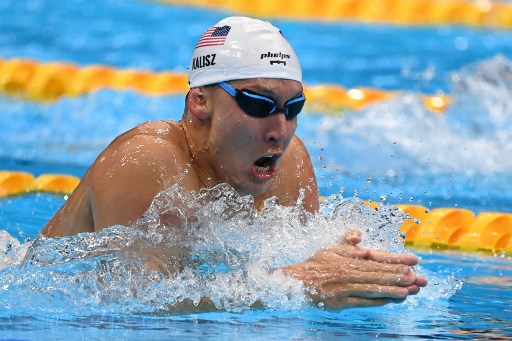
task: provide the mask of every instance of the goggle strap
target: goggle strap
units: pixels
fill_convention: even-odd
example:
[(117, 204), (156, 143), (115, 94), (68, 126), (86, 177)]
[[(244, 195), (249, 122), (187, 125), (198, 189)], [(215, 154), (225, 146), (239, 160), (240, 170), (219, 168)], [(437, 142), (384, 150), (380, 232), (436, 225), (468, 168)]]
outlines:
[(218, 84), (227, 92), (233, 97), (236, 97), (236, 91), (232, 86), (225, 82), (219, 82)]

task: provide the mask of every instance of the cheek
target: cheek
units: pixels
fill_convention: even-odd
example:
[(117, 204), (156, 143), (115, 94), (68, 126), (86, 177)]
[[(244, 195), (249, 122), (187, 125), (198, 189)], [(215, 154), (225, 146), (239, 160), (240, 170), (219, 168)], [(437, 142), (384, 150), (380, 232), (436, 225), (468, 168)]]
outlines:
[(238, 160), (243, 163), (246, 161), (246, 158), (252, 158), (251, 150), (257, 146), (257, 128), (249, 126), (240, 122), (238, 122), (233, 124), (230, 128), (229, 133), (229, 140), (225, 141), (225, 146), (228, 152), (231, 156), (236, 155), (236, 158), (231, 158), (235, 164)]
[(251, 141), (255, 140), (258, 135), (258, 131), (257, 126), (248, 124), (245, 122), (240, 121), (235, 123), (230, 127), (230, 133), (234, 140), (243, 141)]
[(288, 143), (286, 144), (289, 144), (294, 135), (298, 125), (297, 122), (297, 118), (294, 119), (290, 121), (287, 121), (288, 140)]
[(288, 121), (287, 120), (287, 124), (289, 124), (289, 130), (292, 136), (293, 136), (296, 130), (298, 125), (298, 121), (297, 118), (292, 119), (294, 120)]
[[(219, 126), (217, 138), (216, 149), (220, 154), (228, 153), (228, 155), (233, 153), (242, 155), (256, 143), (258, 133), (257, 128), (240, 121), (236, 121), (228, 124), (222, 124)], [(217, 156), (222, 157), (222, 154)]]

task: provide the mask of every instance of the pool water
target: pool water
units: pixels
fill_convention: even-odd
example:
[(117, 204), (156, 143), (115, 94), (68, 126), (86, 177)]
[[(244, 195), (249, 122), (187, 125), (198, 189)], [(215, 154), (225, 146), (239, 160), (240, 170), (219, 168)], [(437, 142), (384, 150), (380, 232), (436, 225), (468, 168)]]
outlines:
[[(274, 206), (281, 216), (234, 220), (239, 225), (220, 222), (200, 240), (223, 236), (223, 243), (194, 245), (199, 252), (242, 250), (247, 257), (232, 263), (222, 258), (218, 263), (227, 266), (226, 277), (218, 276), (219, 288), (200, 282), (169, 283), (161, 279), (142, 284), (136, 272), (121, 272), (138, 263), (108, 254), (99, 256), (87, 248), (89, 243), (112, 242), (116, 237), (143, 243), (145, 237), (126, 235), (114, 228), (103, 235), (43, 243), (33, 264), (21, 263), (21, 258), (46, 222), (66, 199), (61, 195), (37, 193), (0, 199), (0, 338), (21, 339), (99, 338), (204, 339), (256, 339), (367, 338), (512, 339), (512, 264), (506, 256), (421, 251), (422, 264), (416, 270), (430, 279), (430, 287), (401, 305), (331, 312), (305, 305), (295, 283), (272, 277), (264, 277), (268, 283), (259, 283), (256, 262), (263, 260), (275, 267), (308, 255), (342, 230), (338, 226), (363, 224), (366, 244), (400, 251), (402, 247), (394, 242), (399, 222), (385, 220), (384, 231), (372, 232), (370, 228), (382, 225), (382, 218), (374, 217), (368, 220), (360, 202), (349, 200), (350, 207), (365, 214), (347, 218), (331, 217), (327, 206), (325, 214), (312, 219), (316, 226), (292, 225), (294, 212)], [(412, 203), (429, 207), (462, 207), (477, 213), (489, 211), (512, 212), (512, 95), (512, 32), (504, 30), (452, 26), (406, 27), (334, 22), (272, 20), (285, 33), (302, 62), (305, 85), (336, 84), (349, 88), (361, 86), (401, 92), (396, 98), (356, 111), (306, 112), (300, 116), (298, 132), (311, 153), (322, 194), (376, 201), (383, 204)], [(0, 3), (0, 57), (69, 62), (80, 65), (101, 64), (121, 68), (185, 72), (194, 44), (205, 29), (230, 13), (199, 8), (140, 1), (6, 1)], [(159, 119), (180, 119), (183, 108), (183, 95), (152, 97), (133, 92), (106, 89), (74, 98), (62, 98), (52, 103), (42, 103), (6, 96), (0, 96), (0, 169), (28, 171), (33, 174), (56, 173), (83, 175), (88, 166), (115, 136), (139, 123)], [(228, 312), (181, 315), (161, 308), (159, 301), (171, 303), (176, 290), (191, 296), (190, 289), (206, 292), (222, 301)], [(433, 114), (422, 105), (418, 94), (446, 93), (453, 101), (444, 114)], [(256, 310), (230, 303), (229, 293), (244, 287), (243, 295), (267, 300), (264, 309)], [(95, 280), (99, 265), (106, 261), (119, 266), (110, 272), (112, 287)], [(119, 295), (122, 275), (129, 279), (126, 290), (146, 290), (147, 295)], [(280, 241), (290, 242), (280, 255), (272, 253)], [(263, 232), (289, 233), (269, 241)], [(371, 245), (376, 236), (383, 237), (384, 245)], [(77, 252), (88, 253), (82, 260)]]

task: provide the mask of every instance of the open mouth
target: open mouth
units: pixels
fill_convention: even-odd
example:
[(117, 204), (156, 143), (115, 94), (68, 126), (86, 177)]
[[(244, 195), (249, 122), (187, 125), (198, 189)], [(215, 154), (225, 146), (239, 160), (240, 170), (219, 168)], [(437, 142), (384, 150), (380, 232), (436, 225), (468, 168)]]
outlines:
[(262, 157), (255, 161), (251, 169), (252, 174), (256, 179), (260, 181), (264, 181), (268, 180), (274, 176), (276, 171), (276, 167), (277, 161), (280, 157), (277, 155), (267, 155)]

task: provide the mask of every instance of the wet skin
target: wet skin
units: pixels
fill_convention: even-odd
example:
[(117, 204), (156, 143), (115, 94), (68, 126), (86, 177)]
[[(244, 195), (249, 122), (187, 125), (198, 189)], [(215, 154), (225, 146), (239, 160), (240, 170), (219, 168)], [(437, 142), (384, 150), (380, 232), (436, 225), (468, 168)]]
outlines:
[[(297, 118), (287, 121), (283, 112), (263, 118), (254, 118), (243, 112), (233, 98), (217, 85), (191, 89), (187, 97), (187, 104), (182, 121), (158, 121), (145, 123), (117, 137), (99, 156), (83, 177), (82, 181), (63, 206), (42, 230), (41, 234), (48, 237), (72, 235), (81, 232), (93, 232), (117, 224), (129, 226), (142, 216), (158, 193), (169, 186), (179, 184), (185, 191), (197, 191), (222, 183), (228, 183), (242, 195), (253, 194), (256, 207), (261, 208), (265, 199), (275, 197), (281, 205), (292, 205), (296, 203), (302, 188), (304, 192), (303, 204), (306, 211), (318, 211), (318, 191), (314, 173), (309, 155), (300, 139), (294, 135), (297, 125)], [(362, 238), (355, 232), (351, 232), (341, 241), (302, 263), (288, 266), (283, 270), (287, 275), (302, 280), (306, 286), (316, 288), (317, 293), (324, 293), (324, 306), (333, 309), (372, 306), (401, 301), (427, 284), (426, 278), (415, 275), (410, 267), (418, 263), (416, 256), (363, 249), (356, 246)], [(229, 82), (233, 87), (250, 90), (274, 99), (278, 106), (302, 93), (302, 84), (296, 81), (276, 79), (250, 79)], [(179, 223), (172, 214), (163, 213), (160, 220), (169, 227)], [(311, 294), (312, 301), (317, 303), (320, 296)]]

